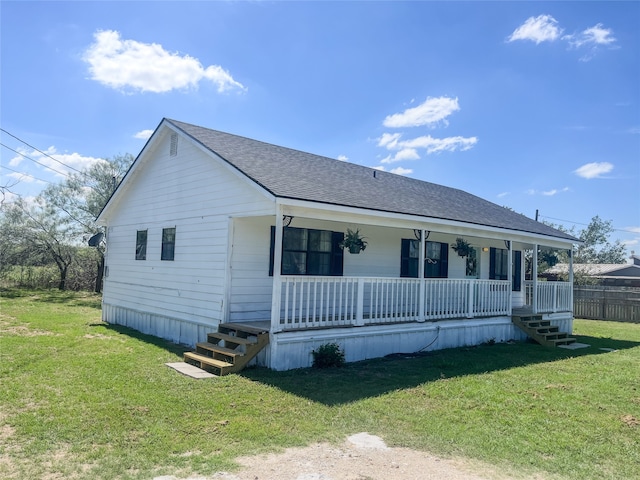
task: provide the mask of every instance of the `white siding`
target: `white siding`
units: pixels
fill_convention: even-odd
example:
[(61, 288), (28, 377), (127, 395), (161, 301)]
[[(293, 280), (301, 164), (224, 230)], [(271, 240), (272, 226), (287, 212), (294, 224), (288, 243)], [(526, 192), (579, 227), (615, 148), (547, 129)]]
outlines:
[(233, 230), (233, 244), (231, 264), (231, 279), (229, 317), (230, 321), (270, 320), (271, 305), (273, 283), (269, 273), (270, 243), (270, 228), (274, 223), (274, 217), (261, 217), (259, 218), (246, 218), (234, 219)]
[[(169, 157), (169, 139), (166, 135), (160, 142), (153, 158), (140, 165), (118, 201), (118, 207), (108, 220), (106, 263), (108, 267), (108, 275), (105, 279), (103, 302), (107, 308), (102, 312), (107, 322), (121, 323), (126, 315), (129, 323), (136, 323), (130, 318), (144, 314), (157, 319), (165, 318), (214, 326), (224, 318), (225, 283), (227, 275), (228, 259), (229, 217), (259, 211), (274, 212), (274, 203), (243, 179), (180, 137), (177, 156)], [(176, 227), (175, 259), (171, 261), (160, 261), (162, 230), (169, 227)], [(135, 260), (136, 234), (137, 230), (148, 230), (146, 260)], [(182, 336), (180, 342), (190, 343)], [(174, 338), (168, 334), (159, 336)]]

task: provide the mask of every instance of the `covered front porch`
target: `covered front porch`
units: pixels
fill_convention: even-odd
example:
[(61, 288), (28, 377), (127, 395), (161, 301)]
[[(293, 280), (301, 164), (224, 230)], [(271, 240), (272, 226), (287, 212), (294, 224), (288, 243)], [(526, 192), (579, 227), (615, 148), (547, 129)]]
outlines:
[[(272, 272), (271, 306), (270, 319), (272, 332), (317, 328), (354, 327), (404, 322), (419, 322), (511, 316), (513, 308), (537, 314), (572, 312), (572, 271), (568, 282), (549, 282), (538, 280), (538, 252), (544, 248), (571, 249), (571, 244), (520, 232), (501, 231), (486, 226), (458, 225), (451, 222), (416, 222), (414, 218), (379, 217), (338, 210), (330, 212), (319, 209), (280, 205), (280, 213), (274, 219), (270, 265)], [(355, 255), (344, 248), (341, 261), (344, 267), (332, 275), (304, 274), (290, 274), (288, 264), (299, 261), (298, 252), (289, 253), (284, 231), (293, 226), (315, 232), (327, 229), (333, 235), (353, 229), (359, 230), (368, 242), (367, 250)], [(461, 239), (469, 249), (464, 256), (457, 252), (456, 245)]]
[[(348, 362), (378, 357), (392, 353), (417, 351), (427, 346), (431, 349), (470, 345), (491, 341), (523, 340), (527, 337), (512, 324), (512, 315), (525, 311), (543, 315), (567, 331), (572, 329), (572, 282), (548, 282), (537, 279), (537, 254), (543, 248), (571, 249), (570, 243), (523, 232), (433, 220), (420, 222), (414, 217), (391, 215), (366, 215), (339, 208), (330, 211), (316, 208), (282, 206), (276, 215), (232, 219), (230, 228), (233, 247), (230, 260), (230, 278), (225, 322), (254, 323), (270, 331), (270, 345), (259, 363), (278, 370), (310, 366), (311, 351), (323, 343), (337, 342), (344, 348)], [(368, 242), (366, 250), (356, 254), (345, 248), (335, 251), (339, 240), (350, 229), (358, 229)], [(462, 257), (455, 248), (459, 238), (468, 243), (470, 251)], [(330, 273), (318, 273), (324, 265)]]

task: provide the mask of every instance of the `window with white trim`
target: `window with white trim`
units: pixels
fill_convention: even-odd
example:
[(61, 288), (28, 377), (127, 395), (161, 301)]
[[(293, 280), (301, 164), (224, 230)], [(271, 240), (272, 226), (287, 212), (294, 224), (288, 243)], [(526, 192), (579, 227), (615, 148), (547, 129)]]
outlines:
[(135, 260), (146, 260), (147, 238), (148, 230), (138, 230), (136, 236), (136, 241)]
[[(343, 250), (339, 246), (344, 238), (343, 232), (290, 227), (283, 227), (281, 274), (287, 275), (343, 276)], [(269, 275), (273, 275), (275, 235), (275, 227), (271, 226), (270, 270)]]
[(164, 228), (162, 232), (161, 260), (168, 261), (173, 261), (175, 254), (176, 228), (172, 227), (170, 228)]

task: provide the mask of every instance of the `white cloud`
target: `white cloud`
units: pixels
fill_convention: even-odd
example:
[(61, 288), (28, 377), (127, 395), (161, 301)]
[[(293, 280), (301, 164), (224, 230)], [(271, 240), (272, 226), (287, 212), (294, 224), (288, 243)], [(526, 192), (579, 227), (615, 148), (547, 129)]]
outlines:
[(405, 160), (416, 160), (420, 158), (418, 149), (425, 149), (427, 154), (439, 153), (445, 151), (466, 151), (473, 147), (478, 141), (477, 137), (463, 137), (459, 136), (440, 138), (434, 138), (429, 135), (418, 137), (408, 140), (398, 141), (399, 136), (392, 141), (386, 142), (380, 141), (378, 146), (386, 146), (387, 150), (395, 150), (399, 151), (393, 156), (389, 155), (381, 163), (392, 163)]
[(150, 138), (154, 131), (149, 129), (145, 130), (140, 131), (133, 135), (134, 138), (139, 139), (146, 140)]
[[(9, 160), (9, 166), (11, 167), (17, 167), (24, 159), (24, 157), (20, 155), (18, 155)], [(26, 154), (26, 151), (22, 152)]]
[(411, 160), (415, 160), (420, 159), (420, 157), (416, 150), (412, 148), (404, 148), (396, 153), (394, 156), (389, 156), (382, 160), (381, 163), (393, 163), (401, 161)]
[(556, 195), (560, 193), (562, 193), (570, 191), (569, 187), (565, 187), (561, 189), (553, 189), (544, 191), (540, 191), (533, 189), (528, 189), (525, 193), (529, 195), (555, 196)]
[(541, 15), (536, 17), (530, 17), (509, 36), (507, 40), (509, 42), (520, 40), (529, 40), (538, 44), (545, 41), (555, 41), (563, 31), (558, 25), (558, 21), (550, 15)]
[(497, 195), (498, 198), (502, 198), (507, 196), (510, 195), (510, 192), (502, 192)]
[(407, 109), (403, 112), (390, 115), (385, 118), (383, 122), (384, 126), (391, 128), (414, 127), (427, 125), (428, 126), (434, 126), (440, 122), (447, 124), (446, 118), (454, 112), (460, 109), (458, 102), (458, 98), (440, 97), (434, 98), (428, 97), (426, 101), (420, 105)]
[(585, 45), (590, 46), (596, 46), (598, 45), (603, 46), (610, 45), (616, 41), (616, 38), (612, 36), (613, 30), (604, 28), (600, 23), (592, 27), (588, 28), (578, 34), (566, 35), (562, 38), (568, 41), (572, 47), (577, 48), (581, 47)]
[(403, 148), (422, 148), (426, 149), (427, 154), (438, 153), (444, 151), (463, 151), (468, 150), (474, 146), (478, 141), (477, 137), (465, 137), (457, 136), (441, 138), (434, 138), (428, 135), (400, 142), (398, 145)]
[(122, 40), (119, 32), (111, 30), (99, 31), (94, 34), (95, 41), (85, 52), (83, 58), (90, 66), (90, 71), (93, 79), (116, 90), (160, 93), (197, 86), (200, 81), (208, 80), (217, 86), (218, 93), (234, 89), (245, 90), (244, 86), (235, 80), (228, 72), (218, 65), (211, 65), (205, 68), (199, 60), (188, 55), (181, 56), (167, 51), (159, 44), (147, 44), (131, 40)]
[(638, 127), (633, 127), (627, 130), (627, 133), (634, 134), (640, 134), (640, 126), (636, 126)]
[(406, 169), (402, 167), (396, 167), (398, 168), (391, 169), (390, 172), (399, 175), (408, 175), (414, 172), (413, 171), (412, 169)]
[(341, 161), (346, 161), (344, 162), (348, 161), (348, 157), (344, 155), (340, 155), (336, 158)]
[[(78, 153), (70, 153), (58, 154), (56, 153), (52, 146), (47, 153), (56, 160), (60, 161), (65, 165), (73, 168), (77, 170), (82, 170), (88, 168), (94, 164), (103, 161), (101, 158), (89, 157), (84, 156)], [(56, 170), (71, 173), (71, 169), (68, 168), (48, 157), (42, 157), (39, 161)]]
[(592, 162), (584, 165), (575, 170), (574, 173), (579, 176), (588, 179), (597, 178), (601, 178), (603, 175), (612, 171), (614, 167), (614, 165), (608, 162)]
[(565, 35), (562, 39), (569, 42), (570, 46), (575, 49), (586, 48), (589, 50), (580, 58), (580, 61), (586, 62), (591, 60), (600, 48), (605, 47), (612, 48), (616, 48), (615, 44), (616, 40), (611, 29), (607, 29), (602, 26), (602, 24), (598, 24), (577, 34), (569, 35)]
[(546, 191), (542, 191), (541, 194), (544, 196), (554, 196), (560, 193), (563, 193), (569, 191), (569, 187), (565, 187), (559, 190), (558, 189), (554, 189)]
[[(421, 158), (422, 151), (428, 155), (445, 151), (464, 151), (473, 147), (478, 141), (477, 137), (470, 137), (454, 136), (442, 138), (435, 138), (430, 135), (420, 136), (404, 140), (406, 132), (397, 132), (393, 133), (385, 132), (377, 140), (377, 146), (396, 153), (390, 154), (380, 161), (383, 165), (399, 162), (417, 160)], [(387, 116), (382, 124), (387, 127), (394, 128), (425, 126), (432, 128), (439, 123), (448, 124), (446, 118), (454, 112), (460, 109), (458, 98), (442, 97), (434, 98), (429, 96), (426, 101), (415, 107), (407, 109), (403, 112)]]
[(74, 170), (82, 170), (88, 168), (96, 163), (104, 161), (100, 158), (84, 156), (78, 153), (57, 153), (56, 148), (52, 146), (42, 152), (36, 151), (18, 150), (26, 156), (34, 160), (49, 170), (58, 177), (64, 177), (65, 174), (78, 173)]
[(395, 149), (399, 140), (403, 134), (397, 133), (392, 134), (388, 133), (384, 133), (378, 140), (377, 146), (381, 147), (385, 147), (388, 149)]
[(8, 177), (24, 183), (30, 183), (35, 182), (42, 183), (44, 182), (38, 182), (34, 177), (26, 173), (12, 172), (6, 175), (6, 177)]

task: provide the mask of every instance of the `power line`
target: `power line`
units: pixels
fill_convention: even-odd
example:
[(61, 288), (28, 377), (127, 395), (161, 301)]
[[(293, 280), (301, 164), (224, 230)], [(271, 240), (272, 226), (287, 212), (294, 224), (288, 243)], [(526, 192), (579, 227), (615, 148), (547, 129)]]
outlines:
[(42, 166), (50, 170), (66, 177), (70, 178), (70, 175), (64, 172), (59, 171), (36, 160), (2, 143), (0, 143), (0, 145), (27, 159), (32, 161), (37, 164)]
[(47, 180), (46, 180), (38, 178), (30, 174), (23, 172), (21, 172), (5, 166), (0, 164), (0, 168), (4, 168), (5, 169), (22, 175), (28, 177), (32, 178), (35, 180), (51, 184), (53, 184), (54, 183)]
[[(577, 225), (588, 226), (589, 224), (574, 221), (556, 218), (543, 215), (539, 215), (539, 217), (551, 220), (554, 220), (567, 223), (574, 225)], [(629, 233), (638, 233), (636, 232), (635, 232), (630, 229), (625, 229), (612, 227), (612, 231), (617, 231)]]
[[(1, 127), (0, 130), (10, 136), (29, 147), (43, 155), (51, 159), (69, 169), (81, 174), (85, 175), (85, 173), (71, 166), (66, 164), (50, 155), (47, 153), (42, 151), (16, 136)], [(18, 153), (20, 152), (15, 152)]]

